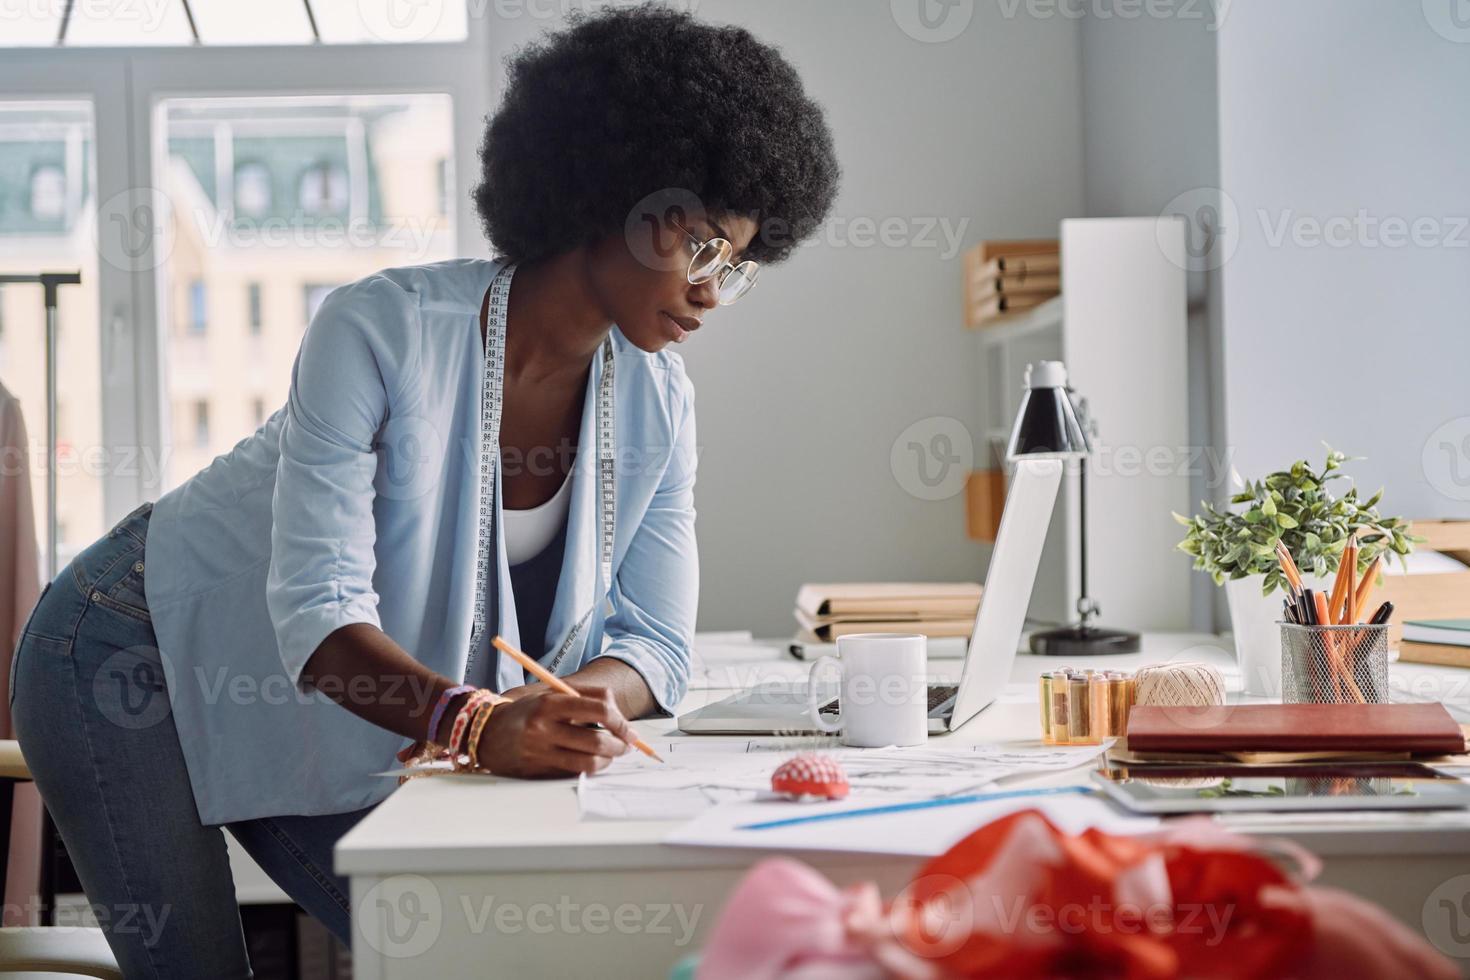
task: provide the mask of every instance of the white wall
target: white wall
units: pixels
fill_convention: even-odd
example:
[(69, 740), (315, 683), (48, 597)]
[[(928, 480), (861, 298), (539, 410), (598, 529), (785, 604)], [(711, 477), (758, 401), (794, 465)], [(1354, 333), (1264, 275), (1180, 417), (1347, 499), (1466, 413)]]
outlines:
[[(1470, 122), (1462, 98), (1470, 88), (1470, 31), (1448, 21), (1452, 6), (1376, 0), (1295, 0), (1291, 3), (1234, 3), (1219, 38), (1221, 177), (1239, 213), (1239, 246), (1223, 267), (1227, 436), (1242, 474), (1253, 477), (1302, 457), (1321, 462), (1321, 439), (1350, 454), (1370, 457), (1350, 468), (1367, 491), (1386, 485), (1385, 511), (1415, 517), (1470, 517), (1470, 231), (1463, 227), (1470, 212)], [(1428, 237), (1446, 244), (1392, 246), (1385, 221), (1423, 222)], [(1311, 240), (1314, 224), (1354, 221), (1366, 218), (1362, 234), (1348, 226), (1341, 246)], [(1437, 32), (1425, 11), (1446, 17)], [(1285, 221), (1285, 239), (1272, 241)]]
[[(940, 246), (868, 244), (849, 228), (853, 219), (901, 219), (904, 240), (912, 241), (933, 221), (964, 232), (960, 249), (988, 237), (1054, 237), (1060, 219), (1080, 213), (1082, 200), (1077, 27), (1071, 18), (1006, 17), (1000, 4), (976, 3), (973, 20), (951, 41), (924, 44), (902, 31), (887, 0), (699, 0), (699, 17), (741, 24), (782, 49), (799, 69), (809, 91), (826, 106), (845, 174), (834, 220), (818, 242), (765, 273), (757, 290), (735, 307), (719, 310), (681, 351), (696, 385), (701, 456), (696, 498), (701, 559), (700, 629), (749, 628), (766, 637), (792, 634), (795, 591), (803, 581), (877, 579), (977, 579), (983, 576), (987, 549), (965, 538), (963, 494), (930, 502), (907, 493), (889, 463), (894, 439), (911, 424), (935, 415), (969, 424), (979, 413), (974, 339), (962, 326), (960, 259), (936, 229), (927, 235)], [(498, 53), (555, 22), (527, 18), (489, 21)]]
[(1005, 19), (995, 4), (976, 4), (975, 18), (959, 37), (944, 43), (920, 43), (898, 29), (886, 0), (820, 4), (783, 0), (705, 0), (699, 15), (738, 22), (782, 48), (798, 67), (810, 92), (825, 104), (845, 174), (830, 241), (799, 250), (787, 266), (771, 268), (748, 299), (715, 315), (683, 351), (697, 386), (701, 464), (697, 493), (702, 580), (701, 629), (751, 627), (760, 635), (790, 635), (795, 592), (802, 581), (882, 579), (980, 579), (987, 550), (965, 538), (963, 494), (931, 503), (907, 493), (889, 464), (893, 442), (907, 426), (933, 415), (967, 421), (978, 417), (977, 365), (973, 341), (962, 325), (960, 257), (943, 248), (855, 246), (843, 230), (854, 218), (901, 218), (917, 235), (925, 218), (965, 223), (963, 247), (987, 237), (1053, 237), (1060, 219), (1078, 213), (1081, 203), (1076, 27), (1064, 20)]
[[(1209, 4), (1162, 6), (1171, 16), (1101, 17), (1095, 9), (1081, 21), (1082, 98), (1085, 208), (1090, 217), (1148, 216), (1180, 211), (1171, 202), (1201, 203), (1200, 189), (1220, 186), (1216, 62), (1218, 27)], [(1222, 478), (1210, 459), (1224, 458), (1224, 414), (1222, 402), (1219, 274), (1202, 261), (1189, 274), (1188, 362), (1189, 446), (1209, 448), (1215, 455), (1200, 451), (1192, 468), (1188, 507), (1220, 498)], [(1213, 583), (1204, 575), (1191, 578), (1192, 623), (1196, 629), (1213, 630), (1217, 621)], [(1113, 438), (1133, 438), (1102, 417)]]

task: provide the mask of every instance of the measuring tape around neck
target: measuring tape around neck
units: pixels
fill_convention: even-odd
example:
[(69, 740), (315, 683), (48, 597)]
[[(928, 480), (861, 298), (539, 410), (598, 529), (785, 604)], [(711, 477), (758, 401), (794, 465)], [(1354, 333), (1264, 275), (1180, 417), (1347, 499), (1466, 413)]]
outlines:
[[(480, 491), (477, 527), (476, 571), (472, 627), (465, 678), (468, 683), (473, 676), (486, 626), (486, 592), (493, 570), (498, 568), (497, 556), (493, 554), (496, 483), (499, 466), (499, 441), (502, 413), (506, 330), (510, 289), (516, 265), (512, 263), (502, 268), (491, 284), (487, 318), (481, 405), (481, 434), (478, 477)], [(600, 587), (611, 588), (611, 573), (615, 526), (615, 468), (614, 359), (610, 336), (601, 346), (602, 368), (596, 396), (599, 526), (600, 534)], [(601, 603), (597, 601), (571, 629), (548, 668), (554, 672)]]

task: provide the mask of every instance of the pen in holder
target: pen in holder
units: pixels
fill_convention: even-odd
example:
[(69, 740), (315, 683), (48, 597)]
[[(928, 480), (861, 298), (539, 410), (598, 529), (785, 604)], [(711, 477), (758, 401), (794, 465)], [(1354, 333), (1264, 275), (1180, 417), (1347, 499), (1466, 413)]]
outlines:
[(1282, 698), (1285, 703), (1386, 703), (1390, 700), (1387, 673), (1389, 627), (1388, 623), (1321, 626), (1281, 622), (1282, 663)]

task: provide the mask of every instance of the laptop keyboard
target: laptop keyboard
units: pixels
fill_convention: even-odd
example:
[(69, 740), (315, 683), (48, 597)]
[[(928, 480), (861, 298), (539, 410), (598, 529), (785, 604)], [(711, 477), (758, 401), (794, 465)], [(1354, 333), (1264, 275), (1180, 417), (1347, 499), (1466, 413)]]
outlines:
[[(957, 692), (957, 685), (930, 685), (926, 710), (926, 714), (931, 713), (938, 707), (955, 696)], [(840, 713), (840, 699), (834, 697), (832, 701), (822, 706), (820, 710), (823, 714), (831, 714), (835, 715)]]

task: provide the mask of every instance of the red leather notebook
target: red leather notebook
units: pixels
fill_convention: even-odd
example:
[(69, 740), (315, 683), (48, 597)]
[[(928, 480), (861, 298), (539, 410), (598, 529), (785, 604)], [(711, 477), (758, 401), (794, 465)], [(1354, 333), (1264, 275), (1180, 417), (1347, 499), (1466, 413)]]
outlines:
[(1437, 703), (1407, 704), (1274, 704), (1230, 705), (1210, 708), (1148, 705), (1133, 707), (1129, 716), (1127, 736), (1129, 749), (1142, 752), (1300, 751), (1386, 751), (1425, 754), (1456, 754), (1466, 751), (1465, 734), (1443, 706)]

